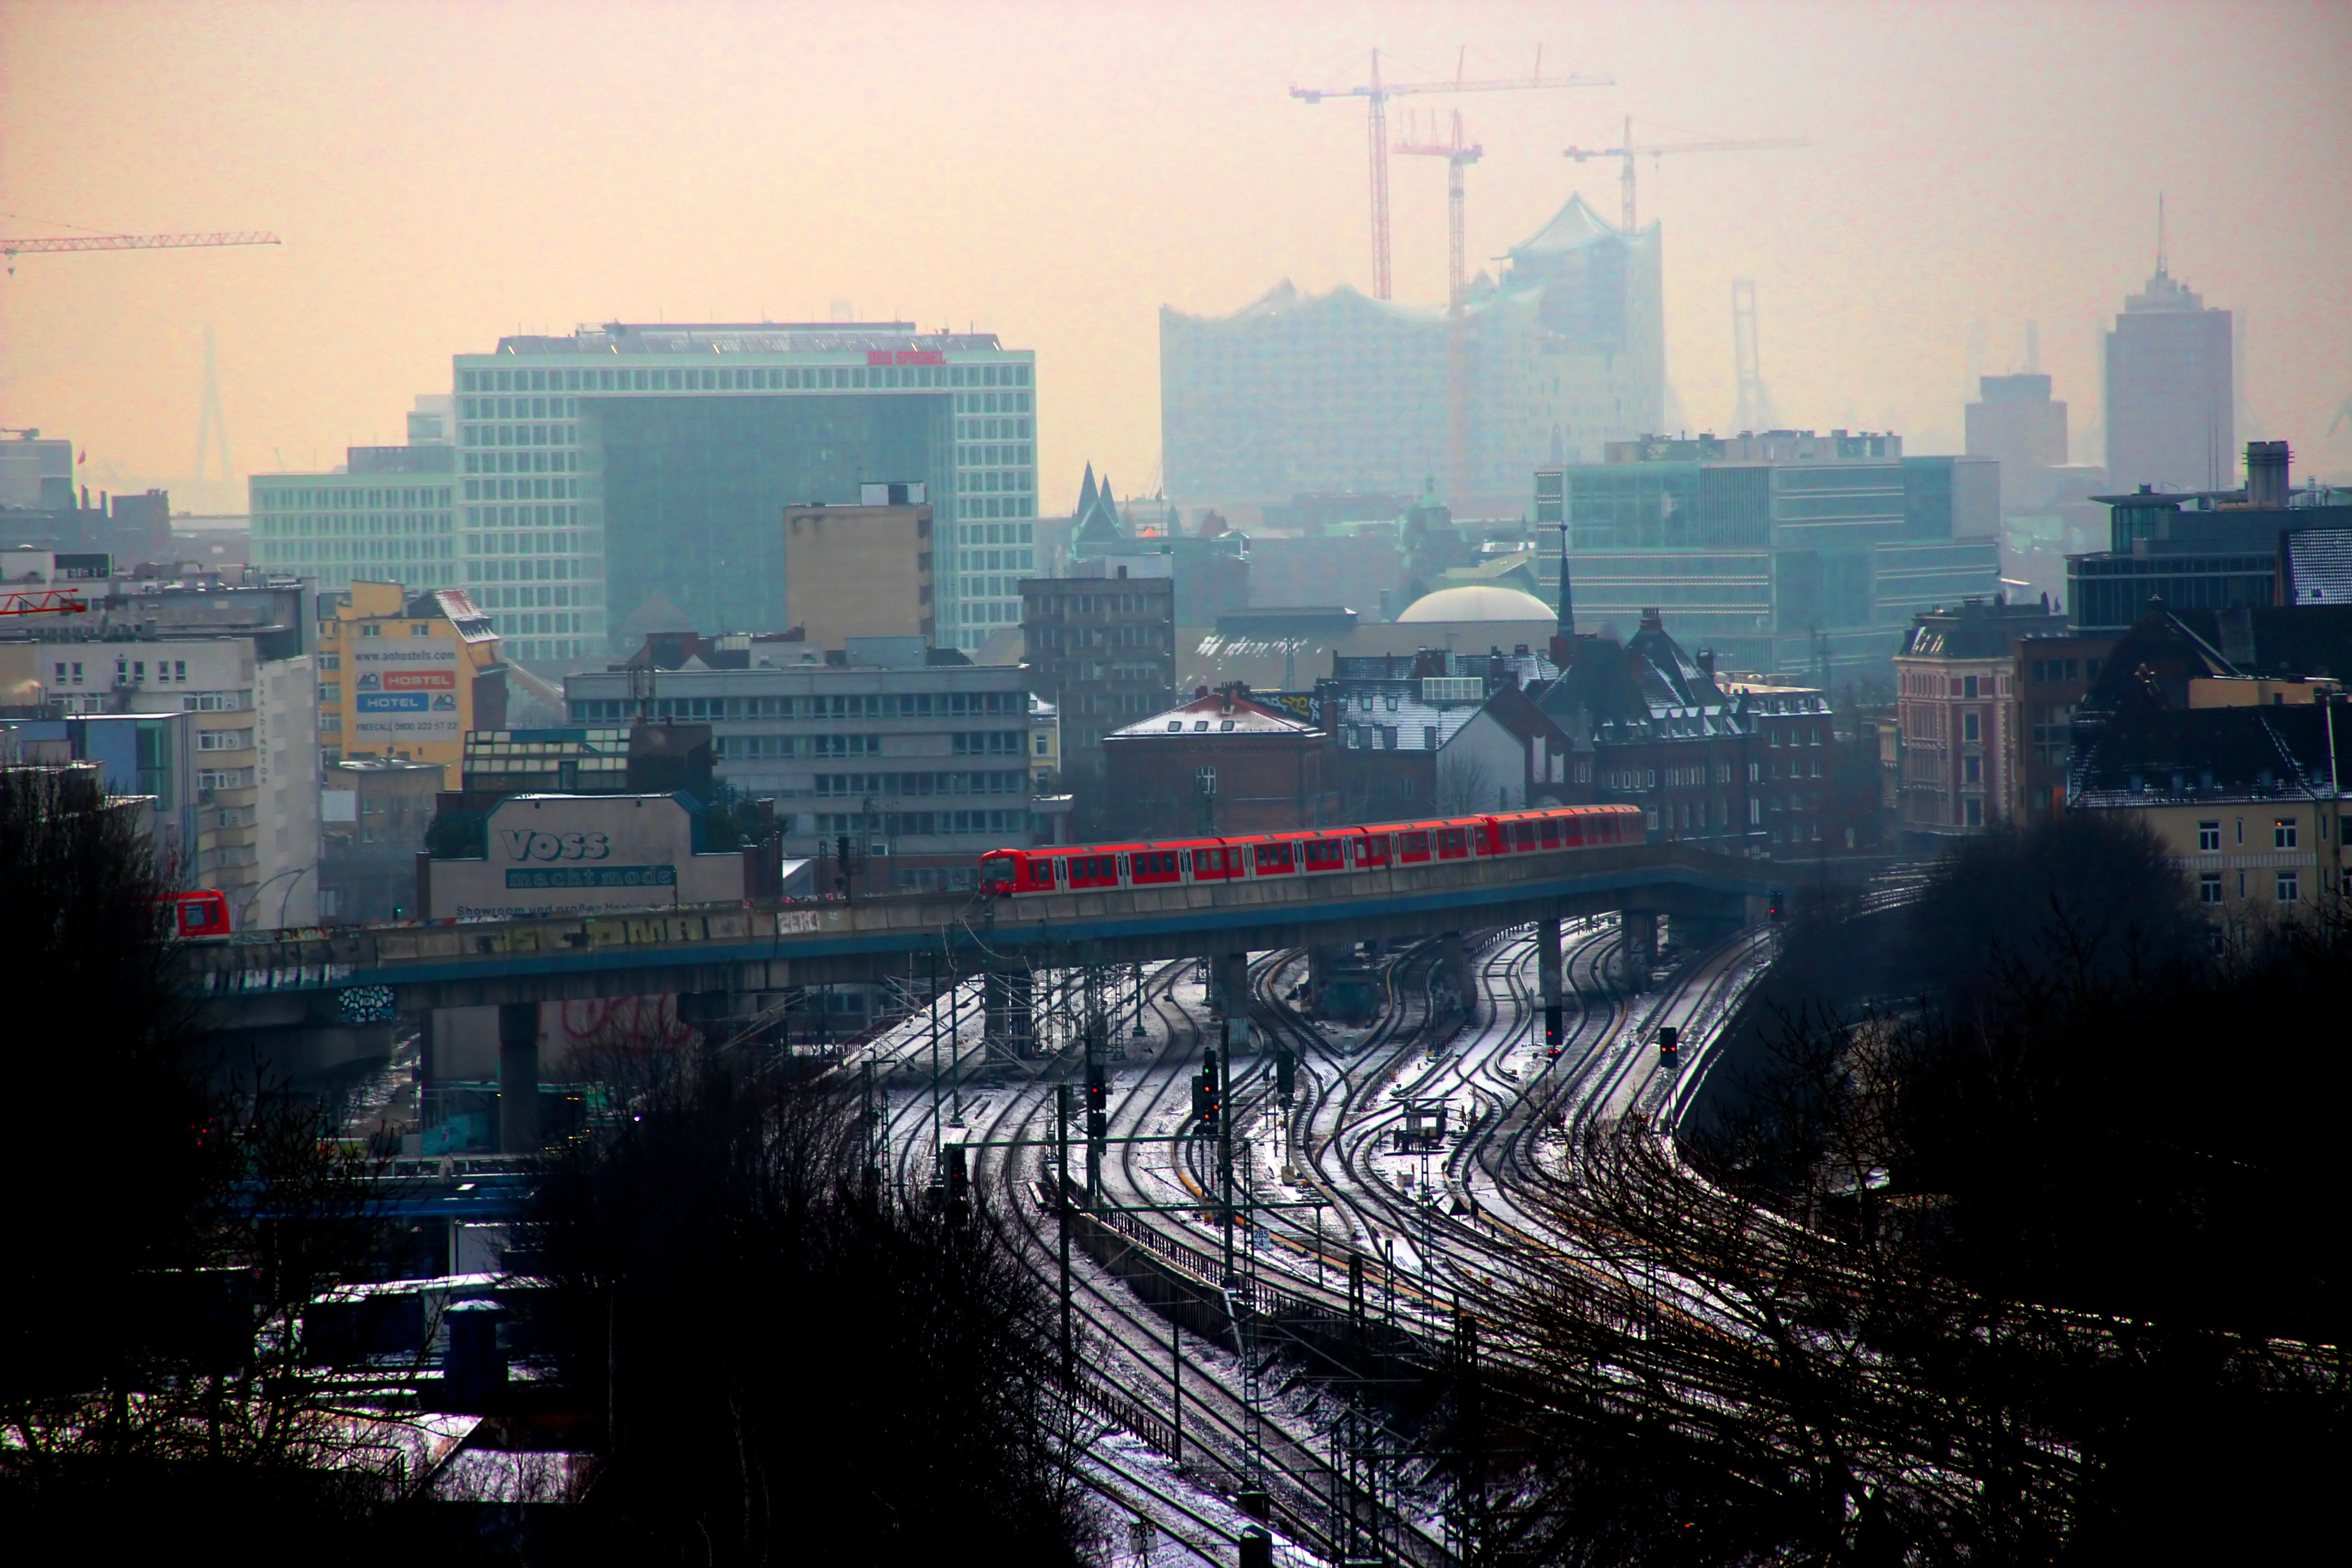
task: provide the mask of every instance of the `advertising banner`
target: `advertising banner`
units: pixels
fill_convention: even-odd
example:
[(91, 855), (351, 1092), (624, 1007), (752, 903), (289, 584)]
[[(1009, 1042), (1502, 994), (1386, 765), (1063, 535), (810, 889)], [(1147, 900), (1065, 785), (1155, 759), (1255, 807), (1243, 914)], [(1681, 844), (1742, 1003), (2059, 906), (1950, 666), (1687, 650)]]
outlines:
[(441, 638), (357, 640), (345, 649), (346, 677), (352, 684), (355, 702), (354, 734), (365, 742), (461, 741), (459, 646)]

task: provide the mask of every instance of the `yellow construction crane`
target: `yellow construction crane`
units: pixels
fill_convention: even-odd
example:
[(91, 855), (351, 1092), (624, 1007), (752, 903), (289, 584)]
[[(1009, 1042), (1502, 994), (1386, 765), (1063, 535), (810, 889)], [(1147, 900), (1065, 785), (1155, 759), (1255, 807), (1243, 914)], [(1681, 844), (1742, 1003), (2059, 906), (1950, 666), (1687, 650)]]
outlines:
[(1638, 147), (1634, 142), (1629, 118), (1624, 121), (1622, 144), (1614, 148), (1591, 149), (1572, 146), (1565, 150), (1565, 156), (1580, 163), (1600, 157), (1614, 157), (1622, 159), (1622, 229), (1630, 234), (1637, 226), (1635, 161), (1637, 154), (1656, 158), (1670, 154), (1756, 151), (1807, 146), (1809, 142), (1801, 138), (1704, 142)]

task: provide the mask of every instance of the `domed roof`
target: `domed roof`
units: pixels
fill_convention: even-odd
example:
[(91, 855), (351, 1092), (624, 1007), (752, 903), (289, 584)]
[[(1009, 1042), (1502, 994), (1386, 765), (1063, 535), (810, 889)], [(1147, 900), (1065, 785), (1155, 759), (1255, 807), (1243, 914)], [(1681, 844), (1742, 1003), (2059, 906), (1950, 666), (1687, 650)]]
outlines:
[(1487, 585), (1472, 585), (1442, 589), (1417, 599), (1397, 616), (1398, 623), (1476, 622), (1555, 622), (1555, 609), (1532, 595), (1516, 589)]

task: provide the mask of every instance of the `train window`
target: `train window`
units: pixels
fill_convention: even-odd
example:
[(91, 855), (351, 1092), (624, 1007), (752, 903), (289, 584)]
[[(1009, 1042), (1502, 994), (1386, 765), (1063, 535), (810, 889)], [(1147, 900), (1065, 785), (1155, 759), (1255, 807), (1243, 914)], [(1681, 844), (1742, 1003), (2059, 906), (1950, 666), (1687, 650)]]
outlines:
[(1344, 849), (1343, 842), (1337, 840), (1309, 841), (1304, 847), (1306, 861), (1309, 868), (1328, 869), (1339, 868), (1342, 863)]
[(1558, 847), (1561, 838), (1561, 824), (1557, 818), (1545, 818), (1540, 825), (1540, 840), (1544, 847)]
[(1534, 848), (1536, 840), (1536, 824), (1527, 821), (1519, 821), (1511, 826), (1512, 841), (1516, 848), (1523, 850)]
[(1425, 831), (1403, 833), (1396, 836), (1397, 853), (1411, 857), (1426, 856), (1429, 851), (1429, 836)]
[(1464, 830), (1457, 828), (1442, 829), (1438, 835), (1438, 851), (1441, 856), (1459, 856), (1465, 853), (1465, 839)]
[(1287, 844), (1267, 844), (1256, 847), (1256, 868), (1261, 872), (1287, 869), (1291, 864), (1291, 846)]

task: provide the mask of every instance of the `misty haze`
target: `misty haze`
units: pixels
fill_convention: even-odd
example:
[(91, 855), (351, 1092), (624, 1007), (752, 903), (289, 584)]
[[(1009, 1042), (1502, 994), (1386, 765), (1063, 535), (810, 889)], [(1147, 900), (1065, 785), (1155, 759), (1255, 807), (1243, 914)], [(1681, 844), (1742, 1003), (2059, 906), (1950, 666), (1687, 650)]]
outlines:
[(2325, 4), (1225, 5), (196, 3), (0, 1), (0, 922), (22, 1199), (0, 1258), (0, 1534), (55, 1561), (142, 1560), (204, 1538), (252, 1561), (1411, 1564), (2267, 1561), (2321, 1535), (2347, 1440), (2342, 1055), (2326, 1032), (2352, 973), (2340, 778), (2352, 763), (2352, 14)]

